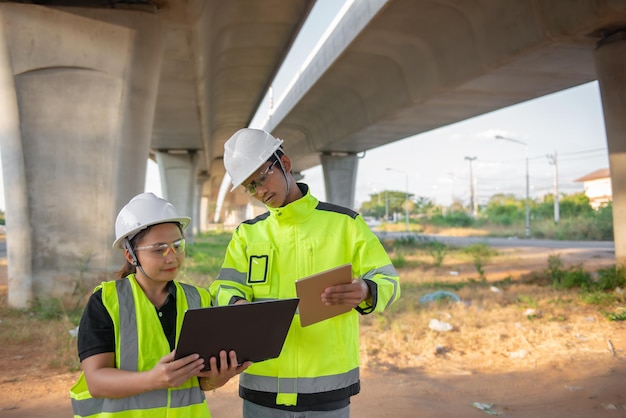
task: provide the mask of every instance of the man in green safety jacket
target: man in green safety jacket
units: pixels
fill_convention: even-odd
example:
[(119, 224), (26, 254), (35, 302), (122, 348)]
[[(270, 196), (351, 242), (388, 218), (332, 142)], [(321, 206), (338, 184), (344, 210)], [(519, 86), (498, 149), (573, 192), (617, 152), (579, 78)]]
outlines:
[(219, 369), (215, 358), (206, 359), (210, 370), (204, 372), (205, 360), (194, 354), (175, 360), (174, 351), (186, 310), (211, 306), (209, 290), (174, 281), (185, 258), (185, 241), (183, 233), (191, 218), (178, 216), (172, 204), (150, 193), (143, 193), (132, 199), (119, 213), (116, 222), (116, 239), (112, 247), (124, 250), (125, 264), (118, 273), (118, 280), (104, 282), (95, 289), (89, 300), (81, 318), (78, 337), (78, 352), (83, 371), (70, 392), (74, 417), (111, 418), (139, 418), (143, 417), (184, 418), (210, 417), (203, 390), (215, 389), (249, 366), (250, 362), (237, 366), (236, 352), (221, 352)]
[(214, 303), (222, 305), (270, 299), (292, 298), (296, 295), (295, 280), (347, 263), (351, 264), (354, 279), (351, 284), (328, 287), (320, 297), (326, 304), (343, 304), (353, 308), (349, 312), (302, 328), (296, 314), (279, 358), (253, 364), (240, 377), (240, 395), (243, 399), (243, 418), (272, 416), (283, 417), (298, 411), (298, 416), (348, 417), (350, 397), (360, 392), (359, 361), (359, 315), (382, 311), (400, 297), (399, 277), (383, 247), (358, 213), (343, 207), (318, 201), (310, 192), (307, 185), (296, 182), (291, 172), (291, 161), (281, 148), (282, 141), (262, 130), (241, 129), (225, 143), (224, 164), (233, 184), (232, 190), (241, 185), (248, 194), (266, 205), (268, 212), (240, 224), (234, 232), (220, 273), (210, 288)]

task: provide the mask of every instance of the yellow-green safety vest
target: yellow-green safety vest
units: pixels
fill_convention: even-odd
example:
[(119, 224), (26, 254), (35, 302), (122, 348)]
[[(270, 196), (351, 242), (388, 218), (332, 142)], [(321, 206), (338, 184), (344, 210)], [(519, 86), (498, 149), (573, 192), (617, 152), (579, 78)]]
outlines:
[(382, 311), (400, 297), (399, 277), (382, 245), (358, 213), (332, 204), (320, 202), (310, 194), (306, 185), (298, 183), (305, 196), (281, 208), (268, 208), (268, 212), (239, 225), (229, 244), (221, 271), (210, 287), (213, 304), (226, 305), (240, 298), (253, 301), (296, 297), (295, 280), (347, 263), (352, 263), (353, 276), (365, 279), (373, 286), (373, 303), (362, 302), (360, 306), (350, 312), (303, 328), (296, 313), (279, 358), (253, 364), (240, 377), (240, 386), (247, 389), (277, 394), (275, 403), (285, 405), (298, 405), (298, 394), (316, 394), (344, 389), (359, 383), (359, 315)]
[[(144, 371), (152, 369), (163, 356), (170, 352), (168, 341), (154, 307), (137, 282), (135, 277), (132, 273), (126, 279), (104, 282), (94, 290), (102, 289), (102, 300), (114, 323), (116, 348), (115, 353), (116, 368), (134, 371)], [(78, 381), (71, 389), (70, 394), (75, 417), (122, 418), (159, 417), (175, 418), (210, 417), (204, 393), (200, 388), (197, 377), (190, 378), (181, 386), (170, 389), (161, 389), (119, 399), (103, 398), (92, 398), (89, 392), (84, 374), (82, 372)], [(176, 288), (176, 307), (177, 311), (176, 340), (178, 339), (185, 310), (210, 306), (210, 296), (207, 290), (174, 281)]]

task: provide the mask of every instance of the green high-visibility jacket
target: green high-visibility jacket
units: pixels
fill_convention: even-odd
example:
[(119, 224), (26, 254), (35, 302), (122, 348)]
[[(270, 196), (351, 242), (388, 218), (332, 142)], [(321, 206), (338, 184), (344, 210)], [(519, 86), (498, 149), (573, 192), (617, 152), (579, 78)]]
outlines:
[[(102, 289), (102, 300), (114, 323), (115, 339), (115, 362), (117, 368), (132, 371), (146, 371), (152, 369), (162, 357), (171, 351), (154, 306), (147, 297), (137, 282), (132, 273), (124, 279), (114, 281), (104, 282), (94, 290)], [(197, 377), (192, 377), (179, 387), (157, 390), (119, 399), (103, 398), (92, 398), (89, 392), (84, 374), (82, 372), (78, 381), (71, 389), (70, 394), (75, 417), (122, 418), (160, 417), (175, 418), (210, 417), (210, 412), (206, 404), (204, 392), (200, 389)], [(176, 341), (178, 339), (185, 310), (210, 306), (210, 295), (207, 290), (175, 281), (177, 318), (176, 329)]]
[(349, 397), (359, 392), (359, 315), (382, 311), (400, 296), (399, 277), (382, 245), (357, 212), (336, 205), (320, 202), (309, 193), (308, 186), (297, 183), (305, 196), (281, 208), (268, 208), (268, 212), (240, 224), (234, 232), (226, 253), (222, 269), (210, 288), (214, 304), (223, 305), (233, 303), (242, 298), (251, 301), (296, 297), (295, 280), (348, 263), (352, 264), (353, 276), (366, 280), (372, 294), (371, 302), (365, 301), (348, 313), (305, 327), (300, 327), (299, 314), (295, 315), (280, 356), (276, 358), (253, 364), (240, 377), (240, 395), (246, 400), (246, 390), (275, 393), (275, 405), (302, 406), (305, 398), (318, 403), (332, 403)]

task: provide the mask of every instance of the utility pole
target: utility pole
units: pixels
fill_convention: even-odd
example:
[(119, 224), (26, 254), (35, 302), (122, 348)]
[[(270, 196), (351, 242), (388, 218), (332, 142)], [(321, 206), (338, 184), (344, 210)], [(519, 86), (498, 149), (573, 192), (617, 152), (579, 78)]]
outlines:
[(553, 155), (548, 154), (547, 157), (550, 164), (554, 166), (554, 220), (555, 224), (558, 224), (560, 220), (559, 195), (559, 192), (558, 183), (559, 185), (558, 176), (557, 151), (555, 150)]
[(388, 192), (386, 189), (385, 194), (385, 222), (388, 222), (389, 220), (389, 201)]
[(474, 187), (473, 174), (472, 165), (472, 161), (476, 160), (477, 156), (471, 157), (465, 156), (464, 159), (469, 161), (469, 170), (470, 192), (470, 205), (471, 217), (475, 217), (477, 213), (477, 203), (475, 197)]

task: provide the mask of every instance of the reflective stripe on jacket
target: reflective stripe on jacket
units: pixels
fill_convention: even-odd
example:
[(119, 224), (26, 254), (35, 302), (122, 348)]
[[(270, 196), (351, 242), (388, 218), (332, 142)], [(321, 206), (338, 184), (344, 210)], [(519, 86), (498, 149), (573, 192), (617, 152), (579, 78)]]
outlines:
[[(124, 279), (103, 283), (94, 290), (102, 289), (102, 300), (114, 323), (116, 348), (115, 355), (116, 368), (133, 371), (144, 371), (152, 369), (164, 355), (170, 352), (170, 347), (154, 307), (137, 282), (133, 274)], [(193, 377), (177, 388), (157, 390), (119, 399), (103, 398), (92, 398), (89, 392), (84, 374), (82, 372), (78, 381), (72, 388), (70, 393), (75, 417), (109, 417), (113, 418), (156, 417), (180, 418), (187, 417), (210, 417), (204, 393), (200, 388), (197, 377)], [(177, 311), (176, 328), (176, 339), (178, 339), (185, 310), (210, 306), (210, 296), (206, 290), (174, 281), (176, 288), (176, 307)]]
[(365, 302), (350, 312), (304, 328), (300, 326), (299, 315), (296, 314), (279, 358), (253, 364), (240, 377), (240, 385), (244, 388), (258, 391), (276, 393), (276, 405), (297, 405), (298, 394), (315, 394), (341, 390), (359, 383), (359, 315), (382, 311), (400, 296), (399, 277), (382, 245), (357, 212), (335, 205), (320, 202), (310, 194), (306, 185), (298, 183), (305, 196), (282, 208), (268, 208), (269, 212), (238, 225), (228, 246), (222, 270), (210, 289), (215, 304), (226, 305), (242, 298), (250, 301), (296, 297), (295, 280), (347, 263), (352, 263), (353, 277), (365, 278), (372, 293), (371, 303)]

